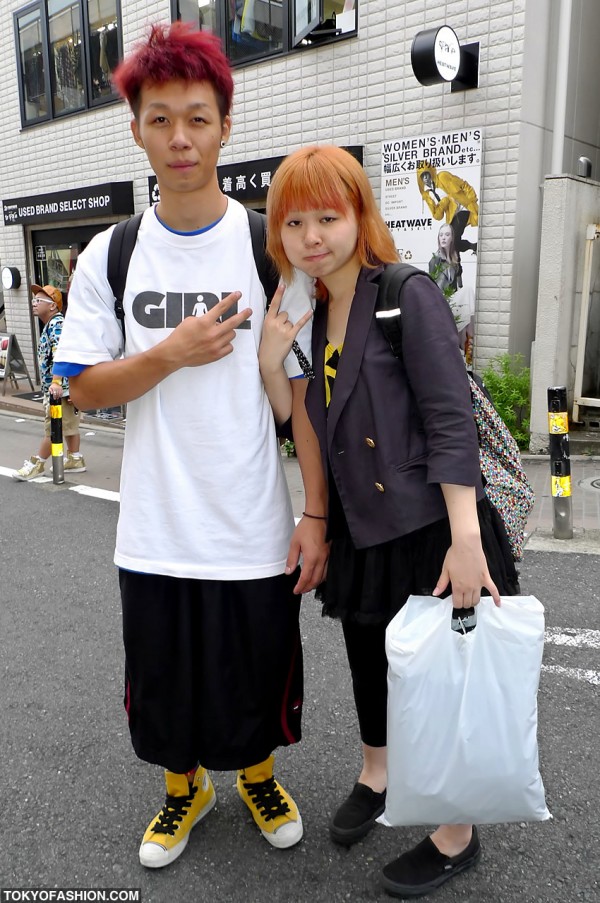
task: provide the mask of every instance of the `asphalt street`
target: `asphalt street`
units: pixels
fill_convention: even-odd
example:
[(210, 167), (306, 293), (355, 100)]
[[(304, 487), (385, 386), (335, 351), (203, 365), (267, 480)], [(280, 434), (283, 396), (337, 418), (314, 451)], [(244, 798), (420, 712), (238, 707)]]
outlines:
[[(368, 901), (389, 899), (378, 884), (381, 866), (424, 836), (423, 828), (389, 829), (380, 826), (350, 851), (332, 845), (327, 834), (327, 818), (355, 781), (359, 763), (358, 735), (339, 624), (323, 619), (312, 595), (305, 597), (302, 612), (305, 665), (304, 740), (278, 754), (278, 776), (300, 805), (305, 827), (305, 839), (291, 851), (276, 851), (262, 839), (235, 790), (233, 773), (213, 774), (218, 800), (215, 810), (193, 831), (185, 854), (166, 870), (152, 871), (140, 867), (136, 853), (144, 830), (164, 800), (161, 770), (137, 760), (130, 746), (122, 698), (123, 669), (117, 579), (112, 556), (118, 504), (112, 497), (122, 436), (108, 431), (84, 438), (82, 446), (92, 472), (73, 476), (62, 488), (46, 483), (15, 483), (7, 472), (22, 462), (23, 432), (38, 444), (40, 421), (14, 426), (0, 417), (0, 699), (2, 704), (0, 774), (0, 888), (141, 888), (143, 903), (250, 903)], [(484, 855), (477, 868), (447, 884), (432, 897), (440, 903), (538, 903), (600, 900), (600, 783), (597, 766), (600, 731), (600, 555), (527, 551), (522, 571), (522, 592), (534, 594), (545, 604), (548, 633), (539, 697), (541, 767), (553, 820), (542, 824), (516, 824), (481, 828)], [(71, 491), (75, 485), (94, 484), (109, 491), (106, 499)]]

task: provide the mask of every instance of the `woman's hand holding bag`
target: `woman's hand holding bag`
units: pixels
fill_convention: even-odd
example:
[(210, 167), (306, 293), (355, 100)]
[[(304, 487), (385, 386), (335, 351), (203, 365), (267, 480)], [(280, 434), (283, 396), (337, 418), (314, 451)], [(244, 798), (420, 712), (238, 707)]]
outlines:
[(386, 650), (388, 658), (388, 784), (385, 813), (381, 820), (389, 825), (494, 823), (544, 820), (551, 817), (545, 803), (544, 789), (538, 766), (537, 723), (537, 696), (544, 641), (544, 608), (534, 596), (501, 597), (501, 607), (495, 606), (491, 598), (483, 597), (476, 609), (476, 627), (463, 634), (451, 629), (452, 605), (449, 599), (412, 596), (386, 629)]

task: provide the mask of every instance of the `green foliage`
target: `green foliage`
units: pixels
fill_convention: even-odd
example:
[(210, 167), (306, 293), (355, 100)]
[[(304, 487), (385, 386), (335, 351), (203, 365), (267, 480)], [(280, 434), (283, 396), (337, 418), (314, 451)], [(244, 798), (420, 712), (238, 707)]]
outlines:
[[(457, 321), (458, 323), (459, 317), (455, 309), (455, 305), (451, 297), (456, 293), (456, 289), (450, 285), (445, 285), (441, 290), (443, 295), (448, 301), (456, 323)], [(438, 278), (445, 270), (446, 266), (441, 261), (434, 265), (429, 274), (431, 279), (437, 284)]]
[(529, 442), (530, 408), (530, 369), (524, 366), (523, 355), (511, 355), (506, 353), (494, 357), (482, 373), (483, 380), (497, 410), (521, 449), (527, 449)]
[(282, 444), (282, 448), (287, 457), (296, 457), (296, 450), (294, 442), (292, 440), (286, 439)]

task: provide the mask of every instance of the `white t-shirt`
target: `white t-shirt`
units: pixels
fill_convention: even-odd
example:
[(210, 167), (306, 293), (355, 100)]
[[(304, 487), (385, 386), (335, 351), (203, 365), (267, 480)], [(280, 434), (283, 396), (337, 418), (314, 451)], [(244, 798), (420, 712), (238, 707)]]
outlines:
[[(200, 315), (233, 290), (242, 291), (239, 308), (252, 307), (251, 319), (236, 331), (233, 352), (219, 361), (176, 371), (138, 399), (128, 403), (121, 481), (121, 502), (114, 563), (128, 570), (189, 578), (231, 580), (263, 578), (283, 573), (294, 523), (272, 412), (260, 376), (257, 352), (261, 337), (266, 301), (254, 262), (247, 213), (241, 204), (229, 198), (226, 215), (205, 233), (184, 235), (171, 232), (160, 223), (152, 207), (144, 214), (129, 267), (124, 300), (127, 356), (147, 350), (169, 335), (183, 316)], [(119, 358), (123, 351), (122, 329), (114, 314), (114, 298), (107, 280), (107, 252), (112, 228), (96, 236), (80, 256), (69, 296), (69, 308), (55, 361), (91, 365)], [(309, 308), (312, 283), (299, 273), (281, 303), (294, 322)], [(298, 339), (310, 361), (310, 322)], [(285, 363), (289, 376), (301, 373), (293, 352)]]

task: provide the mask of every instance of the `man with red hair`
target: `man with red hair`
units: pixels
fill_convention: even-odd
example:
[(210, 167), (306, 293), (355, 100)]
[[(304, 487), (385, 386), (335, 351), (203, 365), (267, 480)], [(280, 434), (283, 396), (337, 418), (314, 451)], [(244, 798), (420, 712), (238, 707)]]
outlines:
[[(295, 802), (273, 777), (273, 749), (299, 740), (302, 699), (302, 655), (298, 622), (300, 593), (319, 584), (326, 562), (324, 489), (315, 454), (304, 467), (307, 513), (295, 529), (272, 414), (260, 377), (257, 352), (267, 303), (254, 260), (246, 210), (220, 190), (216, 169), (219, 153), (230, 136), (233, 79), (217, 38), (177, 22), (171, 26), (155, 26), (117, 70), (114, 81), (132, 109), (131, 132), (157, 175), (161, 201), (144, 213), (129, 266), (124, 297), (126, 342), (114, 311), (114, 298), (107, 279), (107, 258), (111, 229), (95, 237), (80, 257), (70, 293), (70, 307), (54, 371), (70, 376), (73, 399), (81, 409), (128, 404), (115, 561), (119, 568), (126, 664), (125, 702), (134, 749), (139, 757), (166, 769), (167, 800), (144, 834), (139, 854), (142, 865), (155, 868), (169, 864), (185, 849), (191, 828), (215, 806), (215, 790), (206, 769), (237, 770), (237, 788), (264, 837), (276, 848), (290, 847), (302, 838), (302, 821)], [(307, 285), (298, 275), (282, 300), (297, 328), (310, 317)], [(290, 379), (301, 374), (295, 358), (287, 361)], [(303, 399), (305, 380), (297, 379), (292, 391)], [(303, 416), (296, 438), (304, 454)]]

